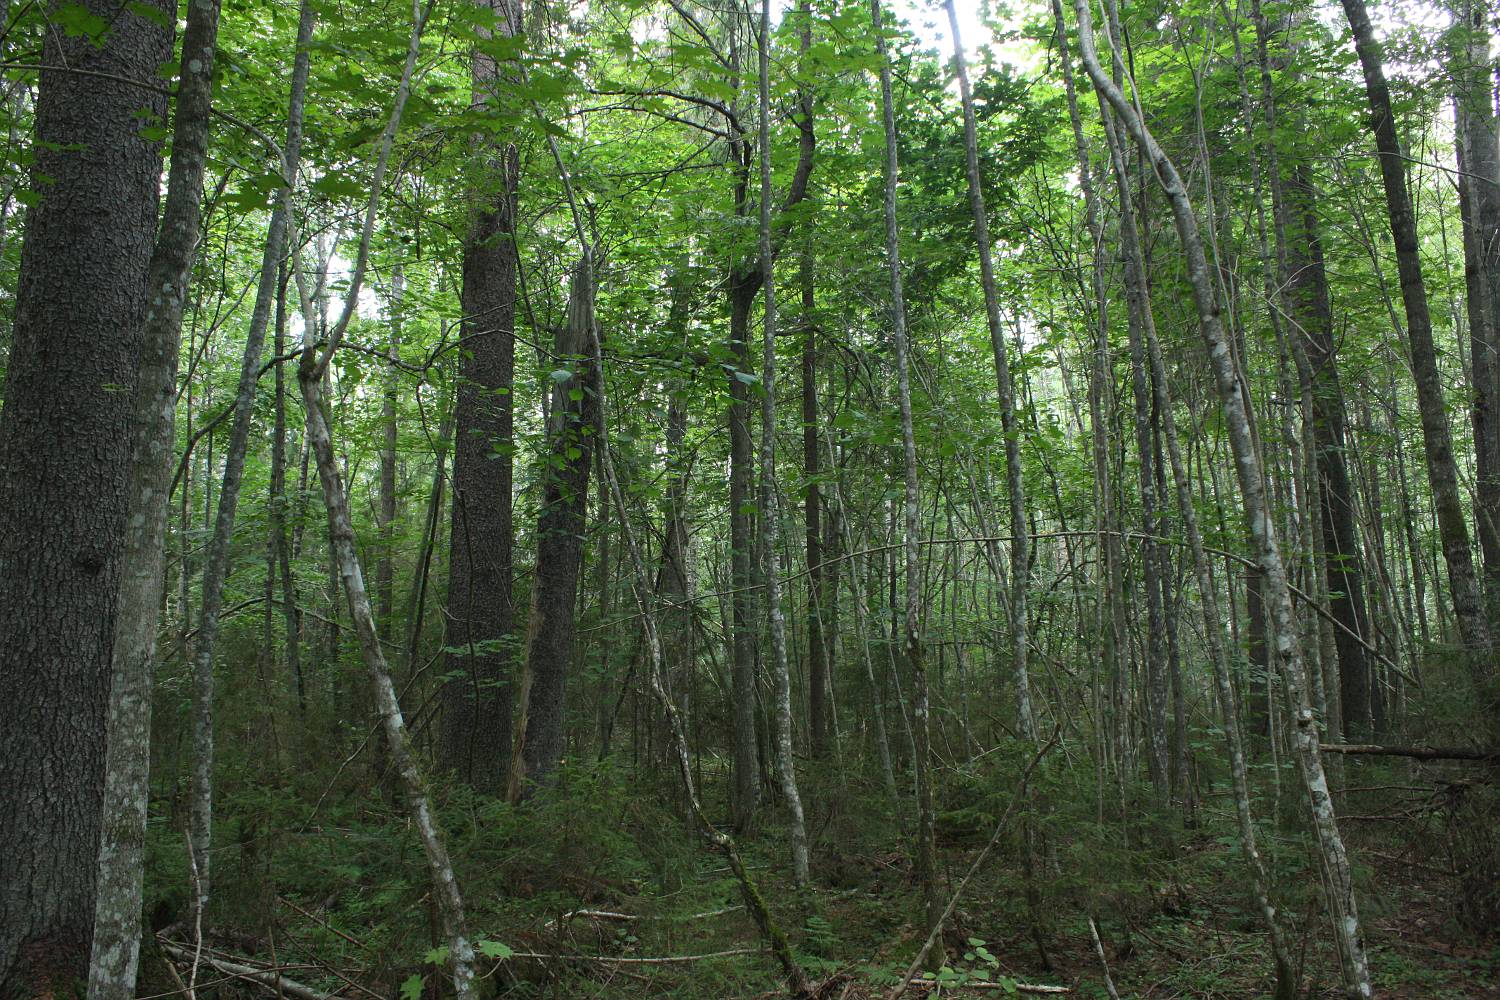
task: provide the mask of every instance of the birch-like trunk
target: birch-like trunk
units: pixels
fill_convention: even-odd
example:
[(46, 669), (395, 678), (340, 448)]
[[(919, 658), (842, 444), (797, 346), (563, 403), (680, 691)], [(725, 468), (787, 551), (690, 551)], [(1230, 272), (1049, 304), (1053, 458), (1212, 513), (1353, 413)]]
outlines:
[(211, 896), (214, 733), (213, 710), (214, 687), (213, 662), (233, 534), (265, 337), (275, 304), (279, 272), (290, 226), (291, 196), (300, 158), (309, 56), (307, 52), (316, 15), (304, 3), (299, 22), (299, 42), (294, 64), (283, 159), (284, 183), (272, 211), (260, 267), (256, 297), (247, 333), (233, 408), (233, 416), (215, 522), (203, 573), (199, 623), (192, 663), (192, 717), (194, 760), (191, 784), (190, 843), (196, 875), (194, 909), (201, 914)]
[(922, 579), (919, 561), (920, 526), (918, 500), (918, 474), (911, 402), (909, 349), (897, 215), (898, 149), (889, 55), (884, 33), (880, 0), (871, 0), (871, 15), (878, 53), (884, 135), (884, 223), (891, 295), (892, 329), (897, 371), (897, 387), (901, 427), (904, 488), (903, 548), (905, 568), (904, 644), (912, 681), (914, 763), (918, 816), (915, 868), (924, 903), (926, 929), (930, 929), (940, 917), (942, 904), (938, 897), (934, 834), (934, 810), (932, 789), (928, 682), (924, 666), (921, 624)]
[(198, 241), (212, 93), (212, 76), (220, 11), (219, 0), (192, 0), (188, 6), (173, 127), (173, 148), (162, 224), (147, 272), (149, 304), (143, 327), (131, 429), (133, 463), (112, 654), (104, 791), (93, 938), (88, 977), (89, 1000), (130, 1000), (134, 997), (138, 966), (149, 778), (151, 713), (157, 637), (165, 576), (165, 542), (171, 477), (175, 463), (176, 382), (183, 311)]
[(1292, 715), (1295, 754), (1313, 818), (1345, 990), (1351, 998), (1371, 997), (1371, 980), (1360, 929), (1348, 858), (1340, 833), (1319, 750), (1319, 727), (1305, 692), (1297, 628), (1286, 571), (1267, 499), (1260, 461), (1252, 435), (1251, 420), (1231, 353), (1195, 213), (1180, 175), (1120, 89), (1102, 69), (1095, 46), (1088, 0), (1074, 0), (1081, 53), (1086, 70), (1098, 93), (1106, 99), (1142, 151), (1168, 199), (1185, 257), (1200, 329), (1220, 397), (1238, 475), (1244, 511), (1258, 565), (1266, 576), (1268, 609), (1278, 668)]
[(809, 885), (808, 843), (803, 806), (796, 779), (792, 743), (793, 720), (785, 618), (781, 598), (780, 516), (775, 478), (776, 434), (775, 402), (777, 306), (772, 239), (772, 168), (770, 138), (770, 86), (769, 82), (770, 0), (762, 0), (758, 49), (760, 203), (759, 208), (759, 247), (763, 297), (763, 340), (761, 402), (762, 430), (760, 447), (763, 574), (767, 604), (775, 698), (774, 727), (776, 768), (788, 810), (794, 881), (800, 890)]

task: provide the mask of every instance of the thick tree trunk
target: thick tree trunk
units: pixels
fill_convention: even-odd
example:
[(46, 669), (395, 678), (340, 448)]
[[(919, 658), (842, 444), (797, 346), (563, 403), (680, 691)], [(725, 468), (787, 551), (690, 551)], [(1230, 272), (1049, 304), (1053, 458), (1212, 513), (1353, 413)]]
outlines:
[[(512, 640), (515, 624), (512, 590), (513, 375), (518, 255), (514, 232), (519, 161), (516, 147), (484, 140), (474, 158), (471, 216), (463, 254), (461, 297), (463, 346), (455, 421), (446, 648), (462, 651), (448, 654), (448, 671), (458, 677), (444, 687), (439, 762), (478, 789), (501, 789), (512, 741)], [(476, 51), (472, 66), (472, 103), (479, 108), (492, 102), (504, 80), (492, 58)], [(511, 37), (520, 30), (520, 9), (515, 0), (474, 0), (494, 14), (496, 31)]]
[(1453, 53), (1460, 199), (1464, 228), (1465, 271), (1470, 338), (1472, 406), (1471, 415), (1475, 444), (1476, 526), (1484, 561), (1484, 586), (1491, 623), (1500, 615), (1500, 157), (1491, 70), (1487, 5), (1473, 0), (1466, 4), (1457, 26)]
[(165, 546), (170, 484), (175, 463), (176, 382), (183, 312), (198, 241), (210, 119), (212, 76), (220, 11), (218, 0), (195, 0), (188, 6), (174, 119), (172, 155), (162, 224), (147, 272), (150, 302), (141, 333), (140, 362), (130, 434), (133, 451), (129, 516), (124, 535), (123, 567), (113, 645), (107, 755), (94, 930), (88, 989), (89, 1000), (130, 1000), (134, 997), (139, 949), (149, 778), (152, 689), (156, 662), (156, 644), (165, 580)]
[(404, 267), (398, 260), (392, 270), (390, 287), (389, 316), (390, 331), (387, 349), (388, 365), (382, 395), (378, 525), (380, 544), (377, 566), (377, 620), (382, 638), (389, 642), (394, 636), (394, 545), (397, 510), (397, 442), (398, 434), (397, 411), (399, 376), (398, 362), (400, 357), (405, 291)]
[(731, 682), (733, 755), (731, 801), (734, 832), (743, 833), (752, 825), (759, 801), (760, 756), (755, 727), (757, 631), (754, 612), (751, 490), (753, 451), (750, 429), (748, 336), (751, 310), (761, 279), (759, 272), (734, 272), (730, 273), (729, 300), (730, 313), (729, 346), (734, 370), (728, 373), (730, 458), (729, 467), (730, 573), (732, 633), (731, 644)]
[(40, 62), (58, 68), (41, 71), (35, 118), (33, 184), (40, 201), (30, 209), (22, 249), (0, 433), (0, 693), (8, 715), (0, 737), (0, 996), (61, 995), (82, 990), (89, 968), (106, 766), (106, 731), (116, 606), (124, 553), (121, 541), (131, 503), (131, 418), (143, 320), (148, 312), (147, 269), (156, 235), (161, 163), (158, 144), (139, 135), (142, 123), (162, 121), (166, 99), (140, 88), (102, 83), (87, 71), (149, 81), (171, 53), (171, 37), (158, 16), (175, 16), (175, 7), (158, 0), (140, 14), (113, 0), (90, 0), (83, 6), (112, 26), (101, 42), (48, 30)]
[(553, 372), (552, 400), (547, 431), (548, 447), (543, 474), (543, 499), (538, 521), (536, 568), (532, 591), (525, 666), (521, 688), (523, 703), (508, 793), (514, 800), (552, 781), (564, 751), (566, 678), (572, 664), (575, 620), (590, 469), (598, 436), (598, 372), (590, 348), (594, 332), (593, 295), (585, 265), (576, 266), (571, 283), (567, 324), (559, 330), (554, 347), (555, 362), (570, 366)]
[(801, 259), (801, 322), (803, 337), (801, 356), (801, 404), (804, 487), (804, 525), (808, 597), (806, 618), (810, 730), (810, 749), (815, 757), (827, 756), (832, 744), (830, 681), (832, 670), (826, 647), (825, 618), (829, 613), (830, 595), (825, 583), (822, 501), (820, 482), (821, 466), (818, 424), (818, 332), (814, 312), (815, 306), (812, 253), (804, 249)]
[(1380, 50), (1363, 0), (1342, 0), (1364, 74), (1370, 113), (1370, 128), (1374, 137), (1396, 255), (1401, 294), (1406, 313), (1408, 346), (1417, 392), (1430, 487), (1450, 583), (1451, 597), (1460, 638), (1472, 657), (1475, 674), (1487, 677), (1493, 668), (1494, 651), (1489, 648), (1490, 629), (1481, 602), (1457, 473), (1423, 276), (1415, 217)]

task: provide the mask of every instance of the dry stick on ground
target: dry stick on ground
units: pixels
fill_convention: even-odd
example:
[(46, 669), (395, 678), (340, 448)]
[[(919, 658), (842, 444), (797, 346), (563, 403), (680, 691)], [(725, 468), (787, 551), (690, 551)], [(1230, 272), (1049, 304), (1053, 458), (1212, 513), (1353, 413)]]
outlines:
[[(279, 990), (298, 1000), (333, 1000), (333, 995), (318, 991), (281, 975), (278, 970), (257, 968), (207, 955), (202, 960), (227, 976), (252, 982), (274, 992)], [(158, 939), (161, 948), (169, 956), (185, 962), (194, 962), (193, 950), (173, 942)], [(186, 988), (191, 996), (191, 987)]]
[(942, 927), (955, 908), (969, 882), (996, 844), (1007, 826), (1011, 816), (1029, 784), (1029, 778), (1040, 761), (1059, 740), (1061, 732), (1060, 726), (1033, 757), (1023, 772), (1011, 799), (996, 825), (991, 837), (959, 883), (944, 909), (933, 924), (923, 945), (898, 984), (889, 992), (887, 1000), (898, 1000), (907, 990), (922, 967), (940, 936)]

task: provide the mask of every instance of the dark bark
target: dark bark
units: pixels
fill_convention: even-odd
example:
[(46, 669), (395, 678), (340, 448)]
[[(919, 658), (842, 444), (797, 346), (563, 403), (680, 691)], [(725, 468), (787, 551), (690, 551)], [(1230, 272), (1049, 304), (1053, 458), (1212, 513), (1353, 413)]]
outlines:
[[(0, 421), (0, 691), (8, 716), (0, 736), (0, 997), (79, 990), (87, 973), (92, 935), (105, 764), (106, 716), (123, 529), (129, 505), (131, 439), (119, 430), (130, 422), (147, 292), (146, 273), (156, 233), (161, 162), (158, 144), (139, 135), (143, 123), (162, 121), (166, 100), (143, 88), (112, 84), (59, 68), (40, 73), (32, 181), (40, 201), (30, 209), (21, 257), (11, 351)], [(90, 0), (85, 6), (112, 26), (100, 44), (47, 31), (42, 63), (150, 82), (171, 52), (171, 34), (159, 23), (110, 0)], [(157, 1), (151, 7), (172, 17), (176, 8)]]
[(523, 707), (511, 777), (510, 795), (514, 798), (551, 781), (563, 756), (566, 678), (573, 658), (575, 620), (590, 470), (599, 427), (599, 375), (590, 346), (593, 336), (593, 295), (586, 268), (580, 265), (572, 278), (567, 325), (558, 331), (554, 353), (569, 366), (566, 379), (561, 368), (553, 374), (552, 400), (547, 431), (548, 446), (543, 475), (543, 498), (538, 520), (536, 565), (529, 619), (525, 669), (522, 682)]
[[(461, 299), (463, 346), (455, 421), (446, 647), (462, 651), (449, 654), (448, 671), (458, 677), (444, 688), (444, 721), (438, 752), (440, 763), (476, 788), (492, 790), (502, 787), (511, 736), (514, 611), (512, 589), (513, 373), (518, 256), (514, 236), (518, 155), (514, 145), (480, 148), (474, 162), (474, 207), (463, 255)], [(500, 75), (493, 61), (476, 53), (473, 68), (474, 104), (483, 105), (491, 100)], [(515, 33), (519, 16), (509, 0), (485, 0), (498, 17), (497, 30)]]
[(1469, 318), (1472, 404), (1471, 415), (1475, 444), (1476, 528), (1483, 556), (1484, 588), (1492, 622), (1500, 611), (1500, 161), (1485, 4), (1467, 4), (1454, 43), (1455, 116), (1457, 129), (1458, 179), (1463, 226), (1467, 312)]
[(801, 387), (804, 488), (804, 526), (808, 598), (806, 622), (810, 728), (810, 749), (815, 756), (825, 756), (831, 748), (831, 703), (829, 697), (831, 669), (825, 646), (824, 623), (829, 597), (824, 582), (821, 489), (818, 423), (817, 350), (817, 327), (814, 315), (814, 287), (811, 252), (803, 251), (800, 274), (803, 340), (801, 356)]
[(1370, 112), (1369, 125), (1374, 137), (1396, 255), (1401, 295), (1406, 312), (1408, 345), (1417, 392), (1429, 481), (1450, 582), (1451, 599), (1461, 641), (1472, 655), (1475, 672), (1486, 676), (1492, 668), (1493, 652), (1489, 647), (1489, 627), (1482, 607), (1458, 479), (1421, 264), (1415, 217), (1379, 46), (1363, 0), (1342, 0), (1363, 71)]

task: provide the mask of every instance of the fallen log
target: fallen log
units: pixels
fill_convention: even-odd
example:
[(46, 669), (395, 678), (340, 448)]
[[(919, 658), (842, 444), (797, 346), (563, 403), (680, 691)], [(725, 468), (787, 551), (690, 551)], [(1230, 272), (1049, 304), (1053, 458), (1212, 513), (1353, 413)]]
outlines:
[[(205, 952), (198, 958), (201, 962), (234, 979), (241, 979), (261, 986), (272, 992), (302, 1000), (334, 1000), (333, 995), (316, 990), (284, 976), (274, 969), (262, 969), (227, 960)], [(180, 961), (191, 963), (195, 960), (194, 949), (160, 938), (159, 945), (166, 954)]]
[(1500, 749), (1482, 749), (1390, 746), (1369, 744), (1320, 744), (1320, 750), (1324, 753), (1354, 755), (1394, 756), (1430, 760), (1468, 760), (1486, 762), (1500, 762)]

